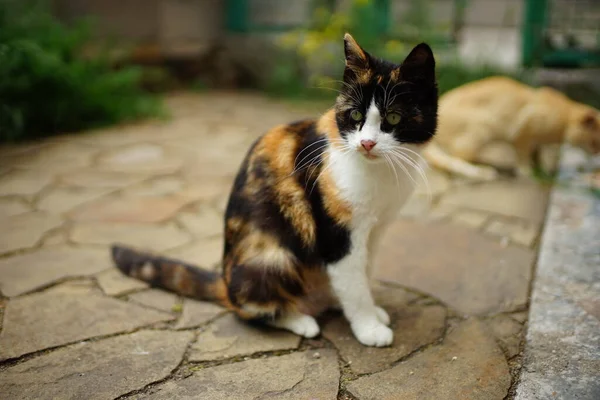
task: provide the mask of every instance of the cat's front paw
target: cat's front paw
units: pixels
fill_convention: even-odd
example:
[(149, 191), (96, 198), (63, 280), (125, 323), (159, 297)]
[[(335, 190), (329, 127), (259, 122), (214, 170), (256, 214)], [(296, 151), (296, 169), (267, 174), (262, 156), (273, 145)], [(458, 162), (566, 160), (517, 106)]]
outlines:
[(389, 315), (383, 308), (376, 306), (375, 312), (376, 312), (377, 319), (382, 323), (387, 326), (389, 326), (391, 321)]
[(365, 323), (362, 321), (358, 321), (352, 324), (352, 331), (359, 342), (366, 346), (383, 347), (391, 345), (393, 341), (393, 331), (382, 323), (377, 319)]
[(298, 335), (302, 336), (306, 338), (313, 338), (317, 336), (320, 332), (320, 330), (317, 321), (313, 317), (306, 315), (302, 315), (290, 323), (289, 329)]
[(300, 336), (307, 338), (313, 338), (320, 334), (320, 329), (316, 320), (311, 316), (298, 313), (292, 313), (290, 314), (284, 315), (277, 319), (269, 322), (270, 325), (279, 328), (286, 329)]

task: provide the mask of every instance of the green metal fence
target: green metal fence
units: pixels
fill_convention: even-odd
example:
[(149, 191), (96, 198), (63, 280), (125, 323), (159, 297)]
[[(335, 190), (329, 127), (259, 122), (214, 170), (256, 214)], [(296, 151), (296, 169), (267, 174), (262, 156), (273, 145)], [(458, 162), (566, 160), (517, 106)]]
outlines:
[[(339, 2), (335, 0), (226, 0), (226, 24), (228, 32), (237, 33), (272, 33), (283, 32), (304, 26), (308, 21), (311, 12), (317, 5), (326, 7), (333, 11)], [(392, 30), (392, 4), (394, 0), (370, 0), (368, 4), (369, 12), (375, 15), (374, 22), (368, 27), (375, 33), (382, 36), (393, 36), (401, 40), (414, 38), (405, 38)], [(277, 7), (298, 5), (300, 3), (306, 5), (308, 12), (305, 19), (301, 19), (292, 23), (288, 22), (283, 23), (274, 18), (275, 21), (258, 20), (252, 11), (256, 8), (262, 8), (266, 10), (266, 15), (275, 12)], [(450, 45), (456, 42), (458, 32), (462, 23), (465, 7), (469, 0), (452, 0), (454, 7), (454, 11), (452, 15), (452, 21), (447, 33), (430, 40), (439, 45)]]
[(524, 65), (528, 67), (538, 66), (553, 67), (573, 67), (600, 66), (600, 2), (593, 0), (526, 0), (526, 5), (524, 18), (522, 55)]

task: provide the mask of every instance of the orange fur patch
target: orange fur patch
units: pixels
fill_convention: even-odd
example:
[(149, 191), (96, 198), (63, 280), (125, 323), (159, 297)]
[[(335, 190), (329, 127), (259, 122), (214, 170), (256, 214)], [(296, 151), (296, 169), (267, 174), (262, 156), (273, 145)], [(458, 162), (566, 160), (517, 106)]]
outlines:
[(368, 84), (371, 80), (373, 75), (373, 71), (366, 69), (368, 70), (359, 69), (361, 70), (355, 70), (353, 69), (355, 73), (356, 77), (356, 82), (359, 84)]
[(282, 213), (300, 236), (306, 246), (313, 247), (316, 239), (316, 229), (310, 204), (305, 197), (304, 189), (293, 176), (295, 155), (298, 147), (298, 137), (287, 131), (285, 126), (279, 126), (266, 134), (257, 148), (256, 154), (268, 163), (271, 174), (269, 182), (274, 188), (274, 193)]
[(335, 113), (335, 109), (331, 109), (321, 116), (317, 123), (317, 131), (327, 136), (330, 140), (331, 145), (340, 148), (342, 147), (341, 139), (342, 139), (337, 125)]

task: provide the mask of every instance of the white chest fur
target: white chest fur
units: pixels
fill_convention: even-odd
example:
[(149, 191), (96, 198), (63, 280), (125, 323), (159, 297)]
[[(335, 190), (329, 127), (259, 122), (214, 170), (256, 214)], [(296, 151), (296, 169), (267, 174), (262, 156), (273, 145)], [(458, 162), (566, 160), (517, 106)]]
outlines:
[(342, 198), (351, 204), (353, 213), (353, 229), (369, 232), (372, 228), (387, 222), (394, 217), (411, 195), (414, 189), (413, 179), (408, 174), (417, 175), (413, 167), (407, 164), (403, 168), (396, 164), (388, 163), (382, 160), (375, 162), (368, 160), (358, 152), (347, 153), (336, 149), (331, 149), (329, 156), (331, 174), (335, 183), (340, 191)]

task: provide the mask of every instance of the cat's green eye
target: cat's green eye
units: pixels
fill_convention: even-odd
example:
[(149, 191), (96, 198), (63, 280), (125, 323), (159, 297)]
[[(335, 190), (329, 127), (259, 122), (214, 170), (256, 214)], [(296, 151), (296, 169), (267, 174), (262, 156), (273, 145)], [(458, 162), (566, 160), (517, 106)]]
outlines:
[(388, 113), (386, 116), (386, 120), (389, 124), (393, 125), (397, 125), (400, 121), (401, 119), (401, 115), (397, 113), (393, 112), (392, 113)]
[(350, 114), (351, 118), (356, 121), (361, 121), (363, 118), (363, 116), (361, 112), (357, 110), (353, 110)]

